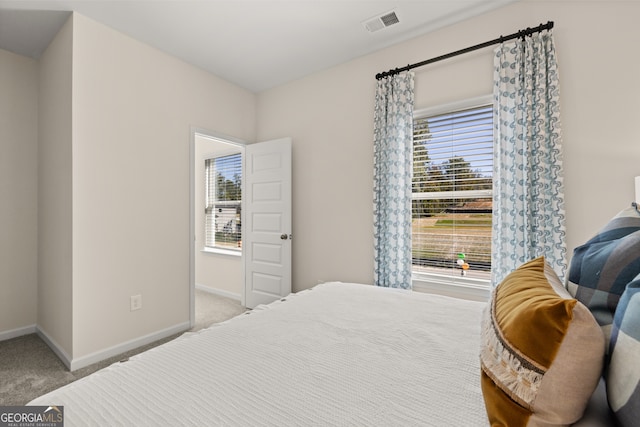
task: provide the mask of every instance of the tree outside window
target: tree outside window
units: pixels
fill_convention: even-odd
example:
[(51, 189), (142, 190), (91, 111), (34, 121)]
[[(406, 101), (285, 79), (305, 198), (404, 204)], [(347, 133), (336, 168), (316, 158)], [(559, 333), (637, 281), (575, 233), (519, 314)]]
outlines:
[(493, 116), (491, 104), (478, 107), (427, 117), (417, 117), (414, 121), (414, 153), (412, 195), (412, 261), (414, 274), (447, 274), (484, 280), (490, 278), (491, 259), (493, 142)]

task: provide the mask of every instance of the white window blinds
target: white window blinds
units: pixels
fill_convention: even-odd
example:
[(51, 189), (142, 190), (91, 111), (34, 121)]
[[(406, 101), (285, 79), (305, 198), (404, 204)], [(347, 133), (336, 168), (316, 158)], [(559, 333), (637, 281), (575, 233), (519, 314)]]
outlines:
[(493, 159), (493, 115), (491, 104), (429, 117), (414, 118), (414, 163), (412, 190), (412, 253), (414, 273), (447, 273), (484, 279), (489, 277), (491, 256), (492, 181)]
[(241, 193), (242, 171), (242, 158), (240, 153), (231, 155), (207, 159), (205, 161), (205, 192), (205, 246), (211, 248), (236, 249), (241, 248)]

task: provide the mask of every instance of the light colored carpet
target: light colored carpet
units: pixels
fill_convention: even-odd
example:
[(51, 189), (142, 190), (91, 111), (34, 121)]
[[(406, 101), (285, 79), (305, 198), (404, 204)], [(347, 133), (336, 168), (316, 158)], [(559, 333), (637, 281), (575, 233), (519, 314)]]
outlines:
[[(0, 342), (0, 406), (14, 406), (23, 405), (37, 397), (119, 361), (174, 339), (182, 334), (178, 334), (72, 372), (68, 371), (64, 365), (47, 345), (35, 334), (31, 334)], [(191, 331), (195, 331), (229, 319), (246, 311), (238, 301), (231, 299), (196, 290), (196, 313), (195, 324)]]
[(190, 330), (195, 331), (207, 327), (215, 323), (219, 323), (234, 317), (246, 311), (246, 309), (240, 305), (239, 301), (209, 293), (196, 289), (195, 312), (195, 326)]

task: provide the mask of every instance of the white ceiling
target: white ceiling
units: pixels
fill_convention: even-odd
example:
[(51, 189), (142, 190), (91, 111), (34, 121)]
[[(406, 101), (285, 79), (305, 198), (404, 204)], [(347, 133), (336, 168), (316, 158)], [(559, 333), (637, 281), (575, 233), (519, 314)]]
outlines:
[[(256, 93), (277, 86), (428, 32), (519, 0), (424, 0), (420, 1), (318, 0), (277, 1), (266, 0), (0, 0), (0, 49), (36, 58), (40, 56), (72, 10), (179, 58)], [(364, 21), (393, 10), (400, 20), (398, 24), (370, 33), (363, 25)]]

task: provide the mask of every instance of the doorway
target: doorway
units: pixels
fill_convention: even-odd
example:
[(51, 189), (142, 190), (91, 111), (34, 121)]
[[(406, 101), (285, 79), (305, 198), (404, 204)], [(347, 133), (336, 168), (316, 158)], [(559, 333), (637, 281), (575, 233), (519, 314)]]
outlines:
[(242, 248), (242, 206), (244, 142), (212, 132), (200, 129), (192, 129), (190, 154), (191, 160), (191, 190), (190, 201), (192, 241), (190, 247), (190, 321), (192, 329), (202, 318), (196, 310), (203, 304), (196, 304), (196, 294), (201, 299), (214, 296), (233, 300), (242, 305), (244, 298), (244, 260)]
[[(204, 286), (222, 296), (239, 299), (242, 306), (249, 308), (272, 302), (292, 292), (292, 174), (292, 139), (286, 138), (249, 144), (234, 138), (199, 129), (192, 129), (190, 147), (190, 225), (189, 246), (190, 268), (190, 323), (193, 328), (195, 321), (195, 300), (196, 288)], [(222, 200), (219, 206), (205, 203), (205, 168), (215, 167), (215, 159), (223, 156), (226, 160), (240, 153), (242, 167), (240, 184), (235, 183), (235, 172), (216, 174), (214, 182), (222, 181), (229, 187), (242, 190), (239, 208), (236, 200)], [(204, 257), (218, 261), (219, 265), (213, 269), (216, 283), (212, 286), (201, 283), (196, 261)], [(212, 226), (203, 216), (212, 210), (220, 221)], [(225, 244), (209, 246), (204, 239)], [(233, 231), (240, 232), (240, 236), (233, 237)], [(204, 151), (200, 151), (201, 142), (205, 147)], [(208, 225), (210, 232), (203, 230)], [(235, 210), (230, 206), (235, 203)]]

